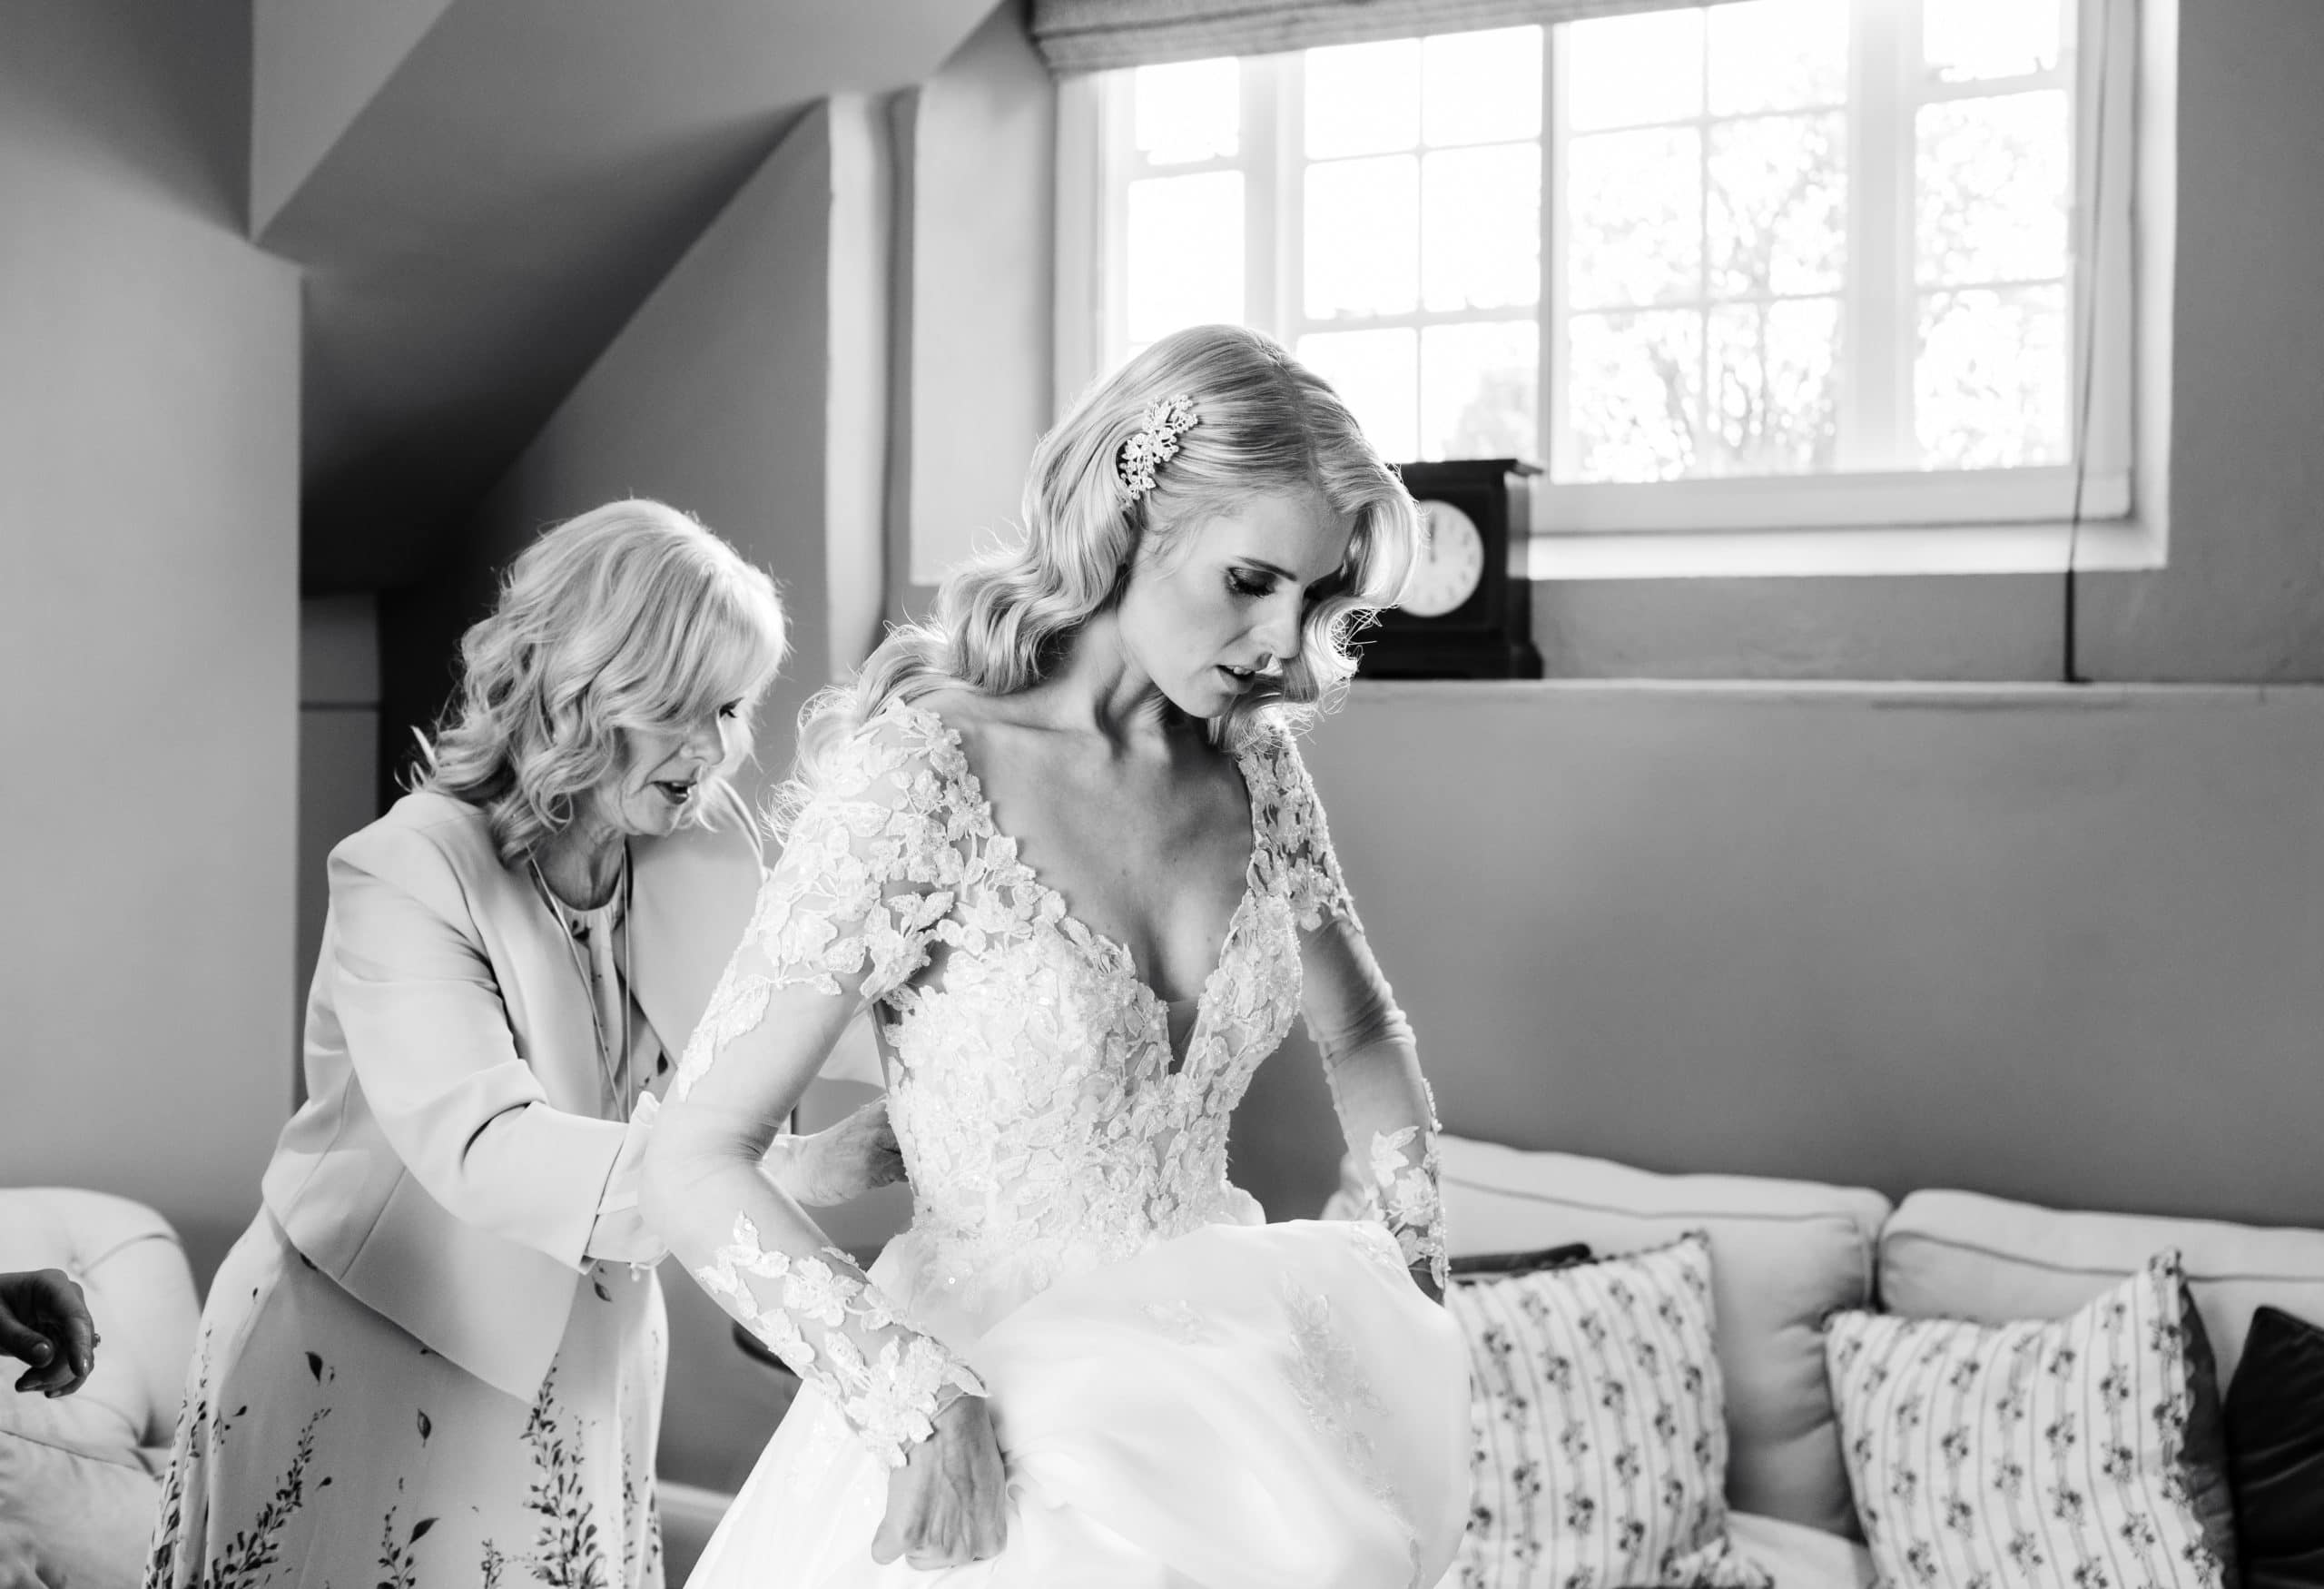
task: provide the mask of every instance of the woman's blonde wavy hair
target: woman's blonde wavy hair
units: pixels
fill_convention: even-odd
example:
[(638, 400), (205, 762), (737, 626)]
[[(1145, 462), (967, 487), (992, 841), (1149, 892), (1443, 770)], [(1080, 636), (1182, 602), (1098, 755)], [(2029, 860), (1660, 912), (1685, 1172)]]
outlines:
[[(460, 686), (432, 741), (421, 735), (423, 760), (410, 785), (482, 807), (503, 864), (517, 865), (573, 821), (577, 797), (622, 771), (622, 727), (668, 733), (732, 701), (753, 706), (787, 653), (786, 623), (773, 580), (690, 516), (655, 500), (633, 499), (606, 504), (548, 529), (515, 560), (493, 610), (462, 637)], [(696, 794), (696, 817), (711, 809), (718, 788)], [(704, 781), (724, 788), (724, 768)]]
[[(1336, 705), (1356, 666), (1348, 639), (1401, 591), (1419, 539), (1418, 511), (1396, 472), (1378, 457), (1337, 392), (1267, 337), (1239, 327), (1208, 324), (1167, 335), (1092, 387), (1036, 446), (1023, 498), (1023, 535), (952, 572), (927, 620), (895, 627), (850, 682), (821, 692), (803, 709), (797, 773), (774, 806), (778, 825), (819, 783), (824, 757), (893, 698), (910, 700), (955, 683), (991, 695), (1013, 695), (1048, 677), (1084, 625), (1117, 602), (1140, 550), (1165, 556), (1182, 532), (1259, 494), (1312, 489), (1354, 524), (1344, 562), (1310, 600), (1298, 654), (1211, 725), (1216, 740), (1236, 745), (1266, 716), (1297, 722)], [(1119, 458), (1153, 403), (1187, 395), (1199, 416), (1146, 494), (1132, 498), (1119, 479)]]

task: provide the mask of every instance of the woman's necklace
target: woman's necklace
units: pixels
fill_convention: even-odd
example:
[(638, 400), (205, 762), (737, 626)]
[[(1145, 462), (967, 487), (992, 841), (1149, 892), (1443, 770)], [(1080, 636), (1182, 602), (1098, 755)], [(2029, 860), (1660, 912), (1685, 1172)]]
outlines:
[[(551, 889), (536, 859), (527, 858), (536, 884), (560, 926), (562, 936), (578, 973), (588, 1005), (599, 1071), (613, 1119), (626, 1118), (631, 1079), (629, 1012), (635, 944), (628, 931), (632, 875), (627, 843), (624, 841), (620, 873), (612, 902), (618, 902), (618, 915), (608, 918), (606, 931), (612, 932), (617, 923), (623, 933), (623, 966), (612, 996), (619, 1010), (619, 1047), (611, 1048), (597, 982), (580, 947), (590, 931), (582, 913), (570, 911)], [(612, 971), (609, 945), (607, 971)]]

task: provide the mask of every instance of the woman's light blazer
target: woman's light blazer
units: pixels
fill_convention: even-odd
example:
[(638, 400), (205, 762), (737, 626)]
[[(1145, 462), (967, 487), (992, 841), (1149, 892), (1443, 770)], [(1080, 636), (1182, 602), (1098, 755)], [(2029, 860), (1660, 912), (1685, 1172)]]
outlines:
[[(563, 930), (526, 873), (501, 865), (481, 811), (441, 794), (418, 793), (335, 847), (329, 859), (330, 911), (307, 1010), (303, 1051), (308, 1100), (283, 1129), (262, 1185), (265, 1204), (301, 1254), (358, 1299), (487, 1384), (529, 1401), (546, 1375), (564, 1332), (599, 1217), (631, 1252), (652, 1242), (635, 1225), (635, 1146), (623, 1152), (631, 1127), (601, 1118), (600, 1065), (588, 990)], [(710, 826), (633, 844), (628, 952), (635, 1002), (665, 1051), (681, 1051), (746, 923), (761, 875), (755, 829), (737, 798), (725, 794)]]

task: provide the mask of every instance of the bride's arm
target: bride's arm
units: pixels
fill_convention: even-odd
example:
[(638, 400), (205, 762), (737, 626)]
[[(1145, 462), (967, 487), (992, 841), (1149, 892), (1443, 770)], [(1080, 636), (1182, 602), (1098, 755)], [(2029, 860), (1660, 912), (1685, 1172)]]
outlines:
[(963, 1393), (982, 1393), (973, 1376), (938, 1340), (911, 1327), (760, 1162), (785, 1118), (846, 1027), (866, 1003), (900, 986), (924, 961), (932, 926), (946, 912), (958, 862), (938, 817), (914, 805), (918, 794), (901, 755), (871, 742), (844, 780), (801, 814), (783, 859), (764, 881), (753, 920), (687, 1048), (653, 1132), (643, 1170), (645, 1217), (707, 1291), (802, 1376), (825, 1389), (865, 1446), (891, 1468), (929, 1435), (939, 1412)]
[(1365, 1187), (1364, 1212), (1391, 1230), (1422, 1288), (1441, 1301), (1449, 1276), (1434, 1140), (1439, 1126), (1412, 1031), (1352, 913), (1327, 918), (1303, 937), (1304, 1007), (1309, 1031), (1321, 1054), (1338, 1119)]
[(1321, 806), (1295, 748), (1286, 740), (1281, 743), (1275, 774), (1283, 804), (1274, 825), (1285, 846), (1291, 901), (1301, 932), (1304, 1013), (1324, 1063), (1338, 1118), (1365, 1188), (1364, 1212), (1391, 1230), (1422, 1288), (1440, 1301), (1449, 1278), (1435, 1143), (1438, 1123), (1413, 1032), (1370, 949), (1340, 869)]

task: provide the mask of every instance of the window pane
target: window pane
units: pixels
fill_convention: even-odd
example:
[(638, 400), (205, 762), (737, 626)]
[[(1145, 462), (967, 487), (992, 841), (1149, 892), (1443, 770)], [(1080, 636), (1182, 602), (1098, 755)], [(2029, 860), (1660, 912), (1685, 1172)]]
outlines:
[(1538, 301), (1540, 285), (1540, 146), (1531, 143), (1426, 154), (1422, 163), (1423, 208), (1422, 262), (1425, 307), (1433, 311), (1523, 306)]
[(1308, 50), (1305, 54), (1304, 78), (1305, 153), (1315, 159), (1410, 149), (1419, 137), (1421, 42), (1409, 39)]
[(2063, 0), (1923, 0), (1923, 52), (1929, 72), (1942, 82), (1964, 82), (2014, 76), (2054, 68), (2060, 63), (2063, 43)]
[(1240, 76), (1238, 61), (1227, 58), (1137, 68), (1133, 74), (1136, 143), (1139, 151), (1157, 163), (1174, 163), (1236, 156), (1239, 147)]
[(1128, 340), (1143, 344), (1186, 325), (1220, 321), (1239, 322), (1244, 317), (1244, 177), (1236, 171), (1135, 181), (1128, 187), (1126, 248)]
[(1842, 288), (1846, 234), (1845, 167), (1846, 131), (1845, 113), (1807, 116), (1766, 116), (1714, 124), (1710, 130), (1709, 228), (1712, 295), (1722, 299), (1835, 291)]
[(1745, 3), (1717, 5), (1708, 13), (1709, 109), (1713, 115), (1744, 114), (1766, 111), (1841, 105), (1846, 102), (1849, 45), (1848, 0), (1748, 0)]
[(1568, 23), (1561, 45), (1563, 59), (1561, 118), (1567, 129), (1581, 131), (1680, 120), (1702, 114), (1703, 33), (1700, 11), (1684, 10)]
[(1981, 469), (2068, 462), (2068, 339), (2063, 286), (1935, 292), (1922, 297), (1915, 375), (1915, 420), (1923, 468)]
[(1558, 462), (1559, 479), (1640, 481), (1678, 478), (1689, 472), (1696, 457), (1695, 434), (1700, 391), (1701, 316), (1694, 311), (1651, 311), (1577, 315), (1569, 320), (1568, 418), (1574, 458)]
[(1718, 307), (1709, 313), (1712, 391), (1710, 427), (1713, 443), (1699, 472), (1766, 476), (1830, 469), (1837, 438), (1837, 367), (1841, 319), (1838, 299), (1791, 300), (1766, 306), (1741, 304)]
[(1309, 319), (1326, 319), (1344, 314), (1409, 312), (1416, 304), (1418, 263), (1418, 163), (1412, 154), (1314, 164), (1305, 173), (1305, 302)]
[(1312, 334), (1300, 339), (1295, 356), (1332, 385), (1349, 406), (1374, 448), (1391, 462), (1415, 459), (1415, 341), (1412, 330), (1397, 329)]
[(1423, 331), (1421, 351), (1421, 457), (1428, 459), (1496, 457), (1537, 458), (1540, 450), (1536, 417), (1538, 331), (1533, 321), (1433, 327)]
[(1925, 104), (1917, 112), (1917, 280), (1924, 285), (2053, 279), (2065, 275), (2071, 183), (2067, 98), (2063, 91), (2049, 90)]
[(1603, 134), (1571, 140), (1567, 154), (1567, 290), (1569, 305), (1578, 309), (1695, 299), (1700, 292), (1700, 134), (1692, 127)]
[(1434, 36), (1423, 42), (1423, 137), (1433, 146), (1533, 139), (1541, 133), (1542, 44), (1538, 26)]

